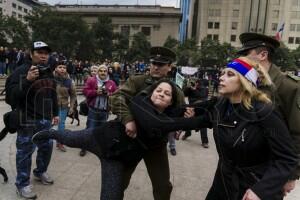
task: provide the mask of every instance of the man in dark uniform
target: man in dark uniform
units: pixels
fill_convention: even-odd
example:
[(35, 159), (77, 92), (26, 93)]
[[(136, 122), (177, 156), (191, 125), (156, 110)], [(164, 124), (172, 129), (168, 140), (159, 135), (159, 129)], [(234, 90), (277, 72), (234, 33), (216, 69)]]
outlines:
[[(171, 69), (171, 64), (176, 58), (176, 54), (169, 49), (162, 47), (152, 47), (150, 60), (151, 64), (150, 69), (150, 75), (145, 75), (131, 76), (111, 98), (110, 100), (112, 112), (118, 116), (125, 126), (127, 135), (131, 137), (136, 137), (137, 134), (135, 121), (129, 110), (128, 105), (130, 99), (142, 91), (147, 91), (154, 82), (166, 77)], [(167, 138), (166, 138), (153, 148), (149, 148), (149, 151), (144, 155), (143, 159), (147, 168), (148, 173), (152, 182), (154, 199), (157, 200), (169, 200), (171, 195), (172, 187), (170, 180), (170, 173), (167, 150), (166, 146)], [(123, 188), (123, 193), (128, 186), (132, 175), (138, 163), (137, 164), (124, 167)], [(180, 99), (180, 103), (184, 104), (184, 96), (181, 90), (178, 87), (177, 94), (177, 99)], [(189, 113), (190, 110), (185, 113)]]
[[(274, 85), (272, 88), (259, 88), (267, 93), (275, 104), (277, 110), (281, 113), (289, 128), (291, 135), (295, 141), (295, 145), (298, 155), (300, 155), (300, 87), (300, 81), (295, 77), (291, 75), (287, 75), (283, 74), (277, 66), (272, 63), (272, 58), (273, 58), (275, 49), (279, 47), (280, 43), (276, 40), (270, 37), (261, 34), (253, 33), (244, 33), (239, 36), (241, 42), (243, 46), (239, 51), (240, 54), (245, 56), (255, 61), (261, 65), (268, 73)], [(289, 192), (294, 189), (296, 180), (299, 179), (300, 173), (300, 162), (297, 169), (297, 170), (292, 176), (290, 181), (284, 186), (283, 190), (286, 195)]]

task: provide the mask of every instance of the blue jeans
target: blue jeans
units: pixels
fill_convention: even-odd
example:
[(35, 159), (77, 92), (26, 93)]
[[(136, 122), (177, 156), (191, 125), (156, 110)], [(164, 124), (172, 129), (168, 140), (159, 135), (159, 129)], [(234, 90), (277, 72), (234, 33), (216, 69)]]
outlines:
[(89, 107), (89, 110), (87, 118), (87, 128), (93, 128), (101, 126), (103, 123), (107, 121), (108, 117), (108, 112), (106, 111), (100, 111), (91, 107)]
[(6, 74), (6, 63), (4, 62), (0, 62), (0, 75), (2, 75)]
[(32, 159), (32, 155), (36, 147), (38, 147), (36, 162), (37, 167), (33, 171), (34, 176), (39, 176), (45, 172), (46, 172), (51, 159), (53, 144), (52, 140), (41, 141), (41, 142), (37, 144), (33, 144), (31, 140), (33, 134), (41, 130), (50, 129), (51, 125), (51, 120), (35, 120), (35, 127), (33, 126), (23, 127), (17, 131), (17, 135), (16, 146), (17, 150), (16, 155), (16, 163), (17, 175), (15, 184), (17, 188), (22, 188), (30, 184), (30, 176)]
[(168, 139), (169, 145), (169, 149), (175, 149), (176, 147), (175, 136), (176, 132), (171, 132), (169, 133), (168, 134)]
[(61, 131), (65, 130), (65, 123), (68, 112), (68, 108), (60, 108), (58, 113), (59, 115), (59, 119), (58, 130)]

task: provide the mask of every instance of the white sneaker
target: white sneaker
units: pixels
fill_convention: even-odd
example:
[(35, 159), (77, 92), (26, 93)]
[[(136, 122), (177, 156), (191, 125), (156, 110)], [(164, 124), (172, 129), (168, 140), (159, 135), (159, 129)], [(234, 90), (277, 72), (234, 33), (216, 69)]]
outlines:
[(35, 178), (37, 181), (41, 181), (42, 184), (47, 185), (52, 185), (54, 182), (52, 178), (45, 172), (40, 176), (35, 176)]
[(17, 189), (17, 194), (21, 197), (28, 199), (36, 199), (37, 197), (37, 196), (32, 190), (33, 186), (31, 185), (27, 185), (29, 186), (26, 186), (22, 188)]

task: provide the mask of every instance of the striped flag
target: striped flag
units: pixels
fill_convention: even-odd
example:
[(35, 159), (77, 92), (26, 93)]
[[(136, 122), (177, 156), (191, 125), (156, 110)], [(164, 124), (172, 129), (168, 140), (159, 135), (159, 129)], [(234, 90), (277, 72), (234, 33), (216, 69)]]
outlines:
[(282, 38), (283, 32), (285, 23), (282, 23), (282, 24), (276, 33), (275, 37), (279, 42)]

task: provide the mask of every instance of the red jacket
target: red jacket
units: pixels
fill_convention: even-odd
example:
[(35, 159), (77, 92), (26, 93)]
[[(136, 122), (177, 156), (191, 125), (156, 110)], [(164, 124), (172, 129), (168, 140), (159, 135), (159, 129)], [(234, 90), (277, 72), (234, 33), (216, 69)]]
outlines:
[[(94, 106), (96, 100), (97, 94), (98, 96), (97, 91), (98, 87), (97, 84), (97, 80), (96, 76), (92, 76), (94, 77), (89, 77), (86, 82), (83, 90), (83, 94), (84, 94), (87, 100), (87, 104), (90, 106)], [(110, 80), (106, 80), (108, 81), (105, 81), (105, 86), (108, 96), (112, 95), (117, 89), (117, 87), (114, 81)]]

